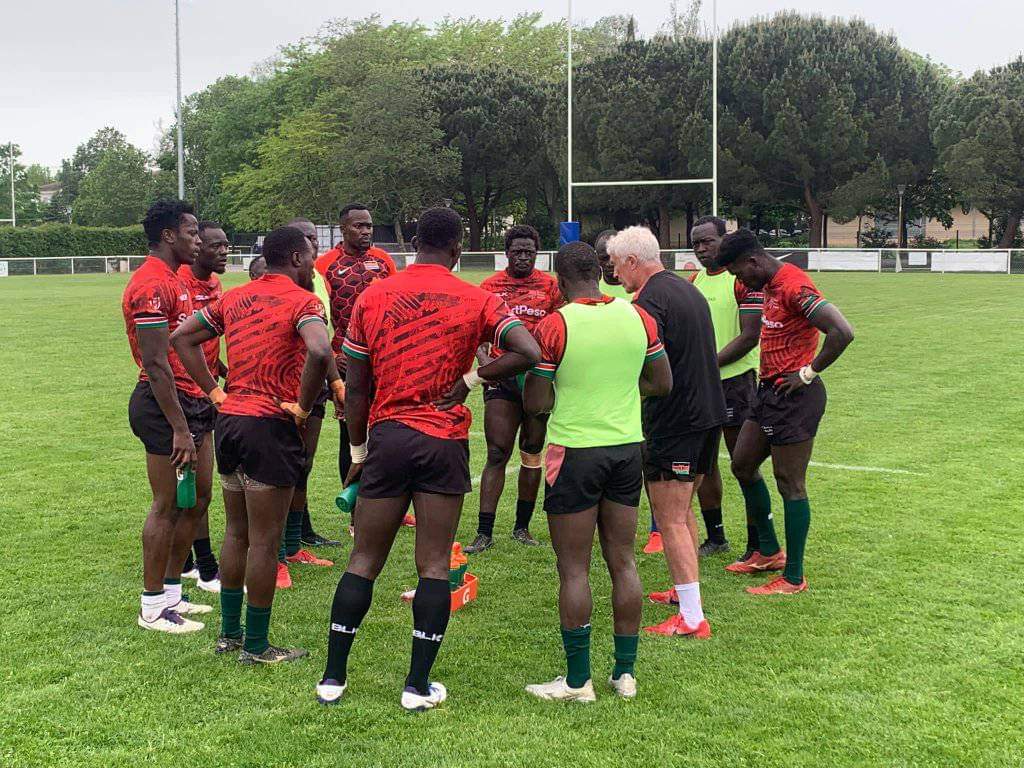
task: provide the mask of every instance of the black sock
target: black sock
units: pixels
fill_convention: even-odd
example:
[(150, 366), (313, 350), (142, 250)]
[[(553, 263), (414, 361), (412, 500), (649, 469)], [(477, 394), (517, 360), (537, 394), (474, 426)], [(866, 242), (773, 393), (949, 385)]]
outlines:
[(414, 622), (413, 638), (410, 671), (406, 681), (406, 688), (410, 687), (423, 696), (429, 694), (429, 676), (449, 621), (451, 599), (448, 579), (432, 579), (420, 578), (412, 605)]
[(725, 535), (721, 508), (702, 509), (701, 512), (706, 527), (708, 539), (713, 542), (720, 543), (725, 540)]
[(496, 513), (486, 513), (482, 512), (479, 514), (478, 525), (478, 533), (489, 537), (493, 537), (493, 530), (496, 517)]
[(746, 522), (747, 536), (746, 553), (751, 553), (759, 550), (759, 542), (758, 529), (755, 521), (748, 513)]
[(185, 573), (192, 570), (195, 566), (195, 562), (193, 556), (192, 550), (190, 549), (187, 555), (186, 559), (181, 572)]
[(373, 581), (346, 571), (339, 582), (332, 605), (330, 628), (328, 642), (328, 657), (323, 679), (333, 679), (343, 684), (347, 678), (347, 661), (357, 630), (370, 607), (373, 589)]
[(535, 502), (531, 501), (526, 501), (521, 499), (517, 500), (516, 513), (516, 517), (514, 526), (514, 530), (523, 529), (528, 529), (531, 520), (534, 512)]
[(302, 523), (302, 531), (301, 536), (303, 539), (310, 540), (316, 535), (312, 526), (310, 514), (308, 509), (308, 505), (306, 505), (303, 510)]
[(212, 579), (216, 576), (218, 569), (218, 564), (215, 555), (213, 554), (209, 538), (197, 539), (193, 542), (193, 548), (195, 552), (195, 560), (201, 577), (204, 581), (208, 581)]

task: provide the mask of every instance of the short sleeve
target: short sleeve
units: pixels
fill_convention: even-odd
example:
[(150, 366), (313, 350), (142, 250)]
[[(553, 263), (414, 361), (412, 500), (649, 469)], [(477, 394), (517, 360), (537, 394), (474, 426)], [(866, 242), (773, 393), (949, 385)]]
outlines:
[(656, 334), (658, 338), (664, 338), (664, 331), (663, 312), (659, 307), (656, 301), (652, 299), (649, 291), (643, 291), (633, 302), (634, 306), (644, 310), (644, 314), (648, 315), (655, 323)]
[(136, 329), (164, 327), (169, 325), (169, 319), (174, 310), (175, 297), (166, 290), (164, 285), (154, 281), (138, 287), (129, 300), (131, 317)]
[(342, 347), (345, 354), (355, 359), (368, 360), (370, 356), (365, 328), (366, 302), (362, 300), (366, 294), (362, 294), (355, 302)]
[(649, 362), (665, 355), (665, 350), (658, 333), (657, 325), (653, 317), (645, 310), (641, 306), (634, 304), (633, 306), (639, 315), (643, 323), (647, 338), (647, 346), (645, 354), (645, 362)]
[(218, 298), (196, 313), (196, 315), (203, 326), (216, 335), (223, 335), (224, 331), (223, 316), (223, 298)]
[(783, 291), (783, 301), (788, 310), (794, 314), (801, 314), (808, 319), (819, 309), (828, 303), (817, 288), (809, 278), (803, 275), (801, 279), (785, 283)]
[(564, 354), (566, 341), (566, 328), (563, 316), (557, 310), (540, 321), (534, 330), (534, 335), (538, 343), (541, 355), (540, 362), (531, 369), (531, 373), (550, 380), (554, 379), (558, 367)]
[(308, 298), (304, 297), (297, 303), (294, 318), (294, 325), (297, 332), (300, 329), (305, 325), (312, 322), (318, 322), (326, 325), (327, 323), (324, 305), (320, 298), (311, 294)]
[(742, 281), (737, 278), (734, 285), (734, 291), (735, 297), (740, 313), (760, 313), (763, 311), (764, 295), (762, 291), (749, 289)]
[(483, 320), (480, 343), (490, 343), (499, 348), (504, 348), (503, 341), (509, 330), (517, 326), (522, 326), (521, 322), (512, 315), (505, 302), (498, 295), (492, 294), (486, 299), (483, 310)]

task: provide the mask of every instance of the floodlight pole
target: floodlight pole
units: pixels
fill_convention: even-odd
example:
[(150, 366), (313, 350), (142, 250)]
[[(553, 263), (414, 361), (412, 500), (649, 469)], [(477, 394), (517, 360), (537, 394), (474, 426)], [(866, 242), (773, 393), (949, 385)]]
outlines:
[(181, 65), (180, 42), (180, 0), (175, 0), (175, 39), (176, 57), (177, 127), (177, 160), (178, 194), (179, 199), (184, 199), (184, 172), (183, 149), (182, 111), (181, 102)]
[(11, 204), (11, 222), (12, 228), (16, 227), (15, 185), (15, 174), (13, 142), (9, 143), (9, 160), (10, 182)]
[(572, 29), (573, 23), (572, 0), (567, 0), (568, 5), (567, 14), (567, 141), (567, 222), (573, 221), (573, 180), (572, 157), (573, 146), (572, 93), (573, 67), (573, 40)]
[(717, 131), (718, 119), (718, 34), (717, 17), (717, 0), (713, 0), (712, 7), (712, 109), (713, 134), (712, 139), (713, 143), (712, 150), (712, 215), (718, 217), (718, 184), (717, 163), (718, 135)]

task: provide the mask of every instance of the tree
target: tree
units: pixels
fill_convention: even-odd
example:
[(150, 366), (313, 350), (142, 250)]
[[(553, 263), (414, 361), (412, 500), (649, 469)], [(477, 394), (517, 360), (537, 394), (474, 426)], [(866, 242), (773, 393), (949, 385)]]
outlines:
[(42, 166), (24, 166), (16, 161), (21, 154), (21, 148), (16, 144), (2, 143), (0, 147), (0, 218), (7, 219), (11, 217), (11, 153), (13, 148), (14, 166), (14, 213), (18, 226), (36, 224), (45, 221), (45, 206), (39, 201), (39, 170)]
[(785, 13), (730, 30), (722, 39), (720, 49), (720, 96), (724, 111), (720, 132), (722, 188), (734, 203), (748, 207), (754, 202), (800, 203), (810, 218), (810, 243), (813, 248), (822, 245), (823, 220), (834, 207), (850, 212), (849, 184), (864, 189), (862, 174), (877, 173), (876, 161), (883, 162), (891, 178), (907, 177), (905, 183), (921, 183), (932, 171), (933, 153), (929, 139), (928, 117), (936, 90), (934, 72), (901, 50), (893, 37), (882, 35), (860, 21), (828, 20)]
[(125, 136), (120, 131), (108, 126), (99, 130), (85, 142), (78, 146), (72, 158), (63, 160), (61, 168), (57, 175), (57, 179), (62, 185), (60, 192), (55, 195), (52, 204), (55, 216), (66, 219), (70, 216), (71, 209), (79, 193), (81, 184), (89, 172), (97, 166), (105, 153), (111, 150), (123, 151), (130, 146)]
[(149, 158), (145, 153), (129, 144), (122, 147), (115, 145), (101, 154), (98, 161), (81, 182), (72, 211), (72, 223), (89, 226), (126, 226), (139, 223), (154, 196), (154, 176), (149, 167)]
[(995, 68), (988, 73), (980, 72), (953, 87), (937, 104), (932, 115), (933, 134), (943, 171), (975, 207), (992, 212), (994, 218), (1002, 218), (1000, 247), (1011, 247), (1018, 234), (1024, 210), (1024, 56), (1005, 66)]
[(446, 65), (430, 68), (424, 72), (424, 86), (433, 98), (434, 106), (440, 117), (444, 146), (458, 152), (462, 162), (455, 189), (455, 204), (469, 222), (470, 250), (480, 250), (483, 232), (498, 211), (520, 194), (534, 158), (542, 149), (543, 124), (540, 118), (546, 102), (542, 82), (524, 73), (497, 66), (479, 68), (462, 65)]

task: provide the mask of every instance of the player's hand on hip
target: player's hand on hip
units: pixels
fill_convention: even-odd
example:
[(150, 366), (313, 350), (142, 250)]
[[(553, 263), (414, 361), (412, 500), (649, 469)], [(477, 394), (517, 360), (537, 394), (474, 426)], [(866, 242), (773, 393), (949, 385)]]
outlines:
[(434, 403), (435, 407), (442, 411), (447, 411), (458, 405), (464, 403), (470, 391), (470, 389), (462, 377), (459, 377), (446, 394)]
[(363, 468), (366, 465), (363, 463), (359, 463), (355, 464), (352, 464), (343, 483), (343, 488), (346, 488), (356, 482), (360, 479)]
[(190, 433), (186, 431), (181, 432), (175, 431), (172, 437), (172, 450), (170, 458), (173, 465), (176, 468), (195, 463), (197, 459), (197, 450), (193, 439)]
[(775, 390), (779, 395), (787, 396), (793, 392), (806, 386), (800, 377), (799, 372), (790, 372), (782, 375), (775, 385)]
[(280, 402), (281, 409), (292, 417), (296, 425), (300, 430), (304, 430), (309, 416), (311, 412), (303, 410), (299, 404), (295, 402)]

